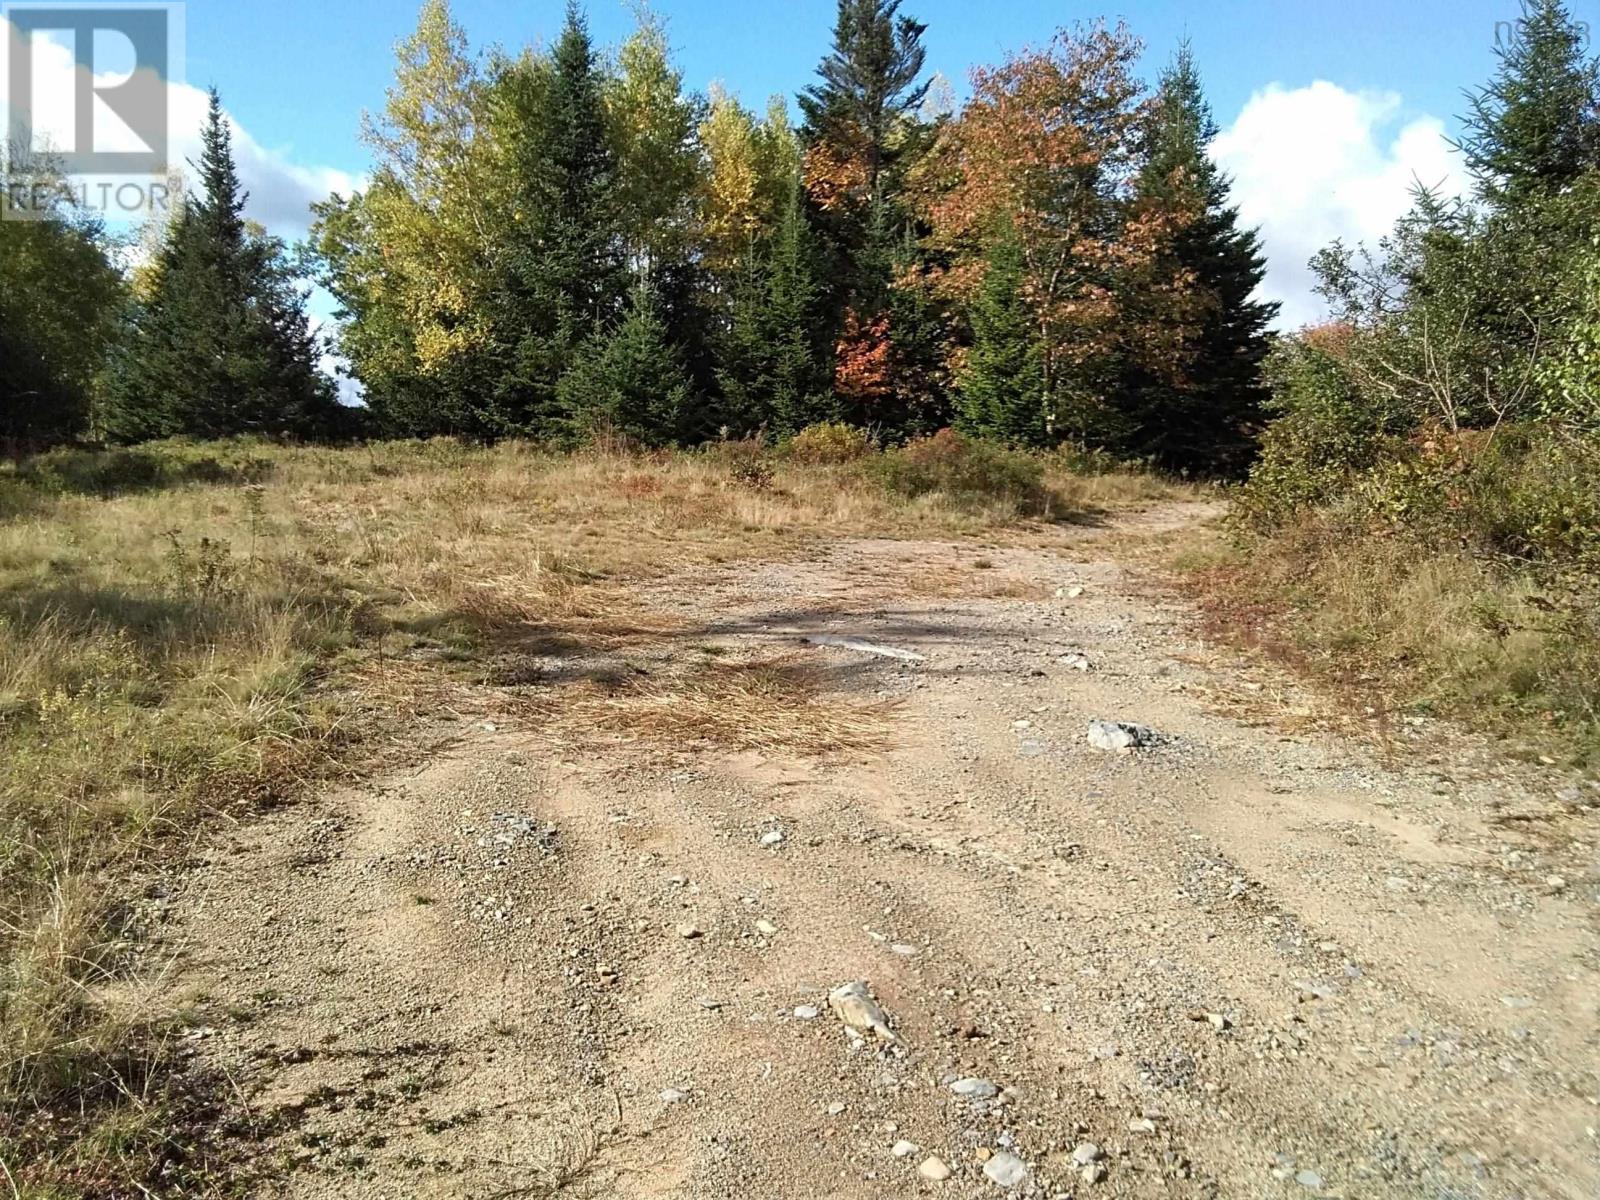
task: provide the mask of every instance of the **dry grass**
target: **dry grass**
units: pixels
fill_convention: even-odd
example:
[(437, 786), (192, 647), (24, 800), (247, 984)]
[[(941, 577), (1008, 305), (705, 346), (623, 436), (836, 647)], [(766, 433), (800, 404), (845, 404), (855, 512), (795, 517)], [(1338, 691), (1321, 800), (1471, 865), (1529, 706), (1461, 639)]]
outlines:
[[(157, 447), (111, 455), (62, 454), (0, 476), (0, 1164), (70, 1196), (103, 1174), (95, 1130), (115, 1128), (129, 1164), (171, 1159), (148, 1067), (125, 1060), (134, 1021), (102, 1002), (129, 977), (129, 937), (115, 887), (157, 845), (192, 828), (197, 812), (294, 793), (372, 732), (374, 708), (406, 712), (420, 690), (455, 672), (470, 678), (497, 647), (577, 655), (647, 644), (673, 632), (675, 622), (640, 607), (638, 585), (678, 568), (797, 553), (810, 539), (841, 534), (954, 537), (1047, 523), (1005, 496), (894, 496), (866, 460), (829, 466), (773, 461), (770, 474), (739, 472), (737, 453), (554, 456), (514, 443), (487, 450), (440, 442), (346, 450), (288, 449), (253, 444)], [(677, 679), (566, 693), (559, 720), (655, 737), (818, 749), (865, 748), (879, 737), (882, 714), (821, 699), (815, 678), (782, 661), (734, 667), (716, 663)], [(1068, 516), (1094, 505), (1166, 498), (1174, 488), (1144, 476), (1051, 476), (1047, 516)]]
[(1364, 709), (1447, 716), (1507, 737), (1525, 754), (1559, 755), (1578, 767), (1600, 762), (1600, 633), (1591, 581), (1539, 578), (1456, 550), (1422, 547), (1406, 539), (1334, 537), (1310, 521), (1271, 540), (1255, 540), (1242, 547), (1221, 543), (1183, 563), (1207, 609), (1212, 630), (1233, 641), (1256, 645), (1333, 684)]
[(742, 662), (704, 661), (664, 679), (641, 677), (609, 684), (590, 680), (568, 694), (529, 700), (527, 707), (539, 716), (540, 735), (578, 745), (592, 744), (598, 734), (621, 744), (643, 743), (679, 752), (699, 748), (780, 750), (815, 755), (878, 749), (885, 742), (891, 706), (829, 694), (822, 671), (792, 655)]

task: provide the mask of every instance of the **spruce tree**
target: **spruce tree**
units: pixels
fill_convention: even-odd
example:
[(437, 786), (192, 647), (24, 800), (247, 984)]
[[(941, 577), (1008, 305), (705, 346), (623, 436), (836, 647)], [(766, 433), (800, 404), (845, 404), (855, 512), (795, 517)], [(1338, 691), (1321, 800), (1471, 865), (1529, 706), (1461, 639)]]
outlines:
[(927, 26), (898, 12), (901, 0), (839, 0), (832, 49), (817, 68), (822, 81), (805, 90), (799, 98), (808, 142), (829, 142), (841, 148), (858, 148), (863, 156), (868, 193), (877, 196), (880, 175), (892, 156), (891, 134), (900, 119), (919, 108), (931, 82), (916, 83), (926, 59), (921, 40)]
[(1152, 313), (1156, 325), (1181, 330), (1181, 343), (1164, 364), (1131, 363), (1119, 406), (1127, 431), (1124, 449), (1168, 467), (1206, 475), (1235, 475), (1249, 465), (1266, 395), (1259, 370), (1269, 348), (1268, 328), (1278, 305), (1253, 299), (1264, 274), (1265, 262), (1256, 230), (1240, 228), (1228, 178), (1212, 163), (1206, 148), (1218, 132), (1187, 42), (1162, 76), (1143, 149), (1145, 157), (1137, 183), (1138, 200), (1177, 220), (1178, 227), (1146, 294), (1158, 305), (1181, 296), (1188, 307), (1184, 315)]
[(115, 379), (110, 422), (113, 434), (128, 440), (175, 435), (217, 437), (244, 434), (318, 436), (333, 422), (331, 383), (317, 370), (318, 347), (305, 313), (305, 301), (279, 243), (250, 228), (243, 215), (246, 199), (233, 158), (230, 133), (217, 91), (212, 89), (197, 170), (200, 187), (173, 219), (154, 268), (148, 297), (134, 308), (127, 342)]
[(1600, 163), (1600, 99), (1596, 63), (1584, 56), (1586, 34), (1559, 0), (1525, 0), (1510, 37), (1496, 44), (1497, 70), (1488, 85), (1468, 94), (1470, 112), (1464, 119), (1467, 134), (1460, 146), (1485, 198), (1497, 206), (1515, 206), (1526, 200), (1555, 195)]
[(502, 432), (558, 437), (570, 419), (558, 394), (558, 382), (576, 360), (580, 346), (618, 317), (628, 290), (615, 197), (616, 164), (607, 136), (602, 69), (577, 5), (569, 4), (564, 28), (547, 64), (518, 62), (498, 83), (514, 90), (509, 169), (515, 182), (506, 275), (492, 315), (501, 367), (495, 387), (493, 420)]
[(1017, 445), (1046, 445), (1050, 437), (1045, 418), (1043, 365), (1039, 352), (1036, 321), (1024, 298), (1021, 250), (1013, 231), (1006, 230), (991, 249), (982, 286), (970, 310), (973, 339), (964, 368), (957, 381), (957, 421), (963, 431)]
[[(911, 223), (901, 197), (906, 172), (925, 148), (918, 114), (932, 80), (923, 80), (925, 24), (899, 12), (901, 0), (839, 0), (832, 46), (818, 67), (819, 82), (801, 93), (802, 135), (810, 150), (806, 170), (807, 184), (819, 201), (814, 214), (830, 332), (843, 338), (841, 365), (886, 351), (890, 369), (915, 356), (919, 347), (901, 342), (891, 299), (894, 255)], [(841, 413), (846, 420), (873, 424), (893, 436), (916, 424), (901, 408), (899, 372), (891, 370), (885, 395), (848, 394), (841, 398)], [(887, 343), (859, 342), (862, 331), (871, 331), (872, 340), (887, 329)]]
[(836, 419), (839, 413), (832, 388), (831, 327), (824, 316), (815, 239), (809, 225), (803, 191), (795, 177), (779, 226), (736, 287), (729, 327), (722, 340), (718, 378), (724, 395), (725, 421), (742, 432), (764, 427), (781, 434), (795, 432), (809, 424)]
[(592, 337), (583, 347), (574, 364), (557, 386), (564, 409), (570, 413), (573, 430), (579, 438), (609, 431), (656, 447), (680, 442), (692, 413), (692, 388), (680, 348), (671, 343), (657, 297), (646, 284), (636, 285), (627, 315), (614, 331)]

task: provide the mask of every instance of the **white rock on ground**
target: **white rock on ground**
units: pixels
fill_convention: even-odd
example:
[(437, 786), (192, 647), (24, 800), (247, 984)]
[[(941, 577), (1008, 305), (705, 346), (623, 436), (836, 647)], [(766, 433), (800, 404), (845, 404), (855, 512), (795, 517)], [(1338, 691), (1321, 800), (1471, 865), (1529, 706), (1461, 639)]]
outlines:
[(919, 1165), (918, 1173), (922, 1178), (931, 1182), (942, 1182), (951, 1178), (951, 1171), (942, 1160), (935, 1156), (930, 1156)]
[(1018, 1156), (1008, 1151), (1002, 1151), (995, 1154), (984, 1164), (983, 1171), (985, 1176), (1000, 1187), (1009, 1189), (1015, 1187), (1026, 1179), (1028, 1174), (1027, 1164)]
[(1131, 723), (1100, 720), (1090, 721), (1088, 729), (1088, 742), (1095, 748), (1106, 751), (1119, 751), (1151, 746), (1157, 739), (1155, 732), (1147, 727)]
[(848, 1028), (871, 1032), (881, 1040), (891, 1042), (899, 1040), (889, 1027), (887, 1014), (872, 996), (869, 984), (864, 981), (854, 981), (842, 985), (831, 992), (828, 998), (829, 1006)]

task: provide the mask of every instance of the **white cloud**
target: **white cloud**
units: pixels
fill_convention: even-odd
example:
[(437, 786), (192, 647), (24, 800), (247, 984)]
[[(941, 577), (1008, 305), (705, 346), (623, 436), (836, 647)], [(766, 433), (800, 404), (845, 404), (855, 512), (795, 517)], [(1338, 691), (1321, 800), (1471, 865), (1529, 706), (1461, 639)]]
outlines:
[(1255, 93), (1237, 117), (1213, 142), (1212, 156), (1234, 179), (1234, 196), (1245, 224), (1260, 226), (1269, 266), (1262, 293), (1283, 304), (1279, 327), (1294, 328), (1317, 319), (1325, 313), (1307, 264), (1313, 254), (1339, 237), (1348, 243), (1377, 241), (1410, 206), (1410, 193), (1415, 180), (1457, 195), (1467, 188), (1460, 156), (1447, 143), (1443, 122), (1428, 115), (1404, 118), (1402, 97), (1390, 92), (1351, 92), (1324, 80), (1291, 90), (1275, 84)]
[[(362, 184), (358, 177), (334, 167), (298, 162), (290, 148), (264, 146), (230, 114), (234, 153), (243, 186), (249, 195), (245, 214), (275, 234), (291, 239), (304, 235), (311, 221), (309, 205), (336, 190), (347, 194)], [(74, 60), (69, 46), (53, 38), (35, 38), (32, 67), (36, 131), (57, 147), (72, 144)], [(201, 129), (209, 103), (205, 90), (177, 82), (168, 88), (168, 108), (171, 143), (169, 154), (173, 168), (187, 172), (187, 161), (199, 159)], [(103, 105), (97, 102), (93, 116), (99, 148), (121, 150), (141, 148), (137, 138)], [(6, 97), (0, 93), (0, 129), (10, 128)], [(16, 32), (0, 19), (0, 44), (9, 45)], [(122, 76), (107, 73), (97, 76), (96, 83), (114, 82)]]

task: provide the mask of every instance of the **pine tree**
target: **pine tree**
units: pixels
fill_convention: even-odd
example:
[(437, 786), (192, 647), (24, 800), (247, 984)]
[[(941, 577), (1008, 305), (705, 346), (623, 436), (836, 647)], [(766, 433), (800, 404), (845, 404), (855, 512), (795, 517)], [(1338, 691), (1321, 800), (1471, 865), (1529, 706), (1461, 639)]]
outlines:
[(318, 347), (305, 313), (305, 301), (279, 243), (250, 228), (243, 215), (246, 197), (238, 179), (227, 122), (216, 90), (212, 89), (197, 171), (201, 187), (171, 223), (145, 301), (136, 308), (116, 381), (111, 418), (112, 431), (128, 440), (177, 434), (208, 438), (241, 434), (316, 436), (331, 423), (332, 385), (317, 369)]
[(557, 387), (564, 407), (570, 413), (574, 432), (581, 437), (607, 432), (619, 434), (656, 447), (681, 442), (692, 413), (691, 399), (693, 391), (680, 349), (671, 343), (657, 297), (646, 284), (635, 286), (628, 313), (616, 330), (591, 337)]
[(1130, 358), (1120, 409), (1128, 430), (1124, 449), (1167, 467), (1209, 475), (1234, 475), (1249, 465), (1266, 395), (1259, 370), (1269, 347), (1268, 329), (1278, 306), (1253, 299), (1266, 266), (1255, 230), (1240, 228), (1228, 178), (1212, 162), (1206, 150), (1217, 129), (1187, 42), (1162, 76), (1144, 146), (1144, 159), (1137, 185), (1138, 200), (1173, 223), (1170, 240), (1138, 287), (1142, 294), (1131, 303), (1149, 308), (1139, 326), (1160, 332), (1158, 339)]
[(1050, 436), (1044, 409), (1044, 377), (1037, 335), (1037, 323), (1023, 296), (1023, 265), (1020, 247), (1013, 231), (1007, 230), (991, 248), (983, 284), (970, 309), (973, 341), (957, 383), (958, 422), (963, 431), (1019, 445), (1033, 446), (1046, 445)]
[(1460, 146), (1485, 198), (1495, 205), (1515, 205), (1528, 198), (1554, 195), (1600, 164), (1600, 82), (1595, 61), (1584, 58), (1585, 33), (1560, 0), (1525, 0), (1510, 38), (1496, 45), (1498, 67), (1490, 84), (1468, 95), (1470, 111), (1464, 120), (1467, 134)]
[(603, 75), (584, 20), (575, 4), (569, 4), (565, 26), (547, 65), (526, 58), (508, 66), (496, 84), (508, 97), (509, 172), (515, 183), (505, 279), (494, 304), (495, 337), (501, 364), (494, 388), (493, 420), (502, 432), (556, 437), (571, 420), (558, 395), (558, 383), (590, 336), (608, 327), (621, 311), (628, 290), (615, 192), (617, 163), (607, 137)]

